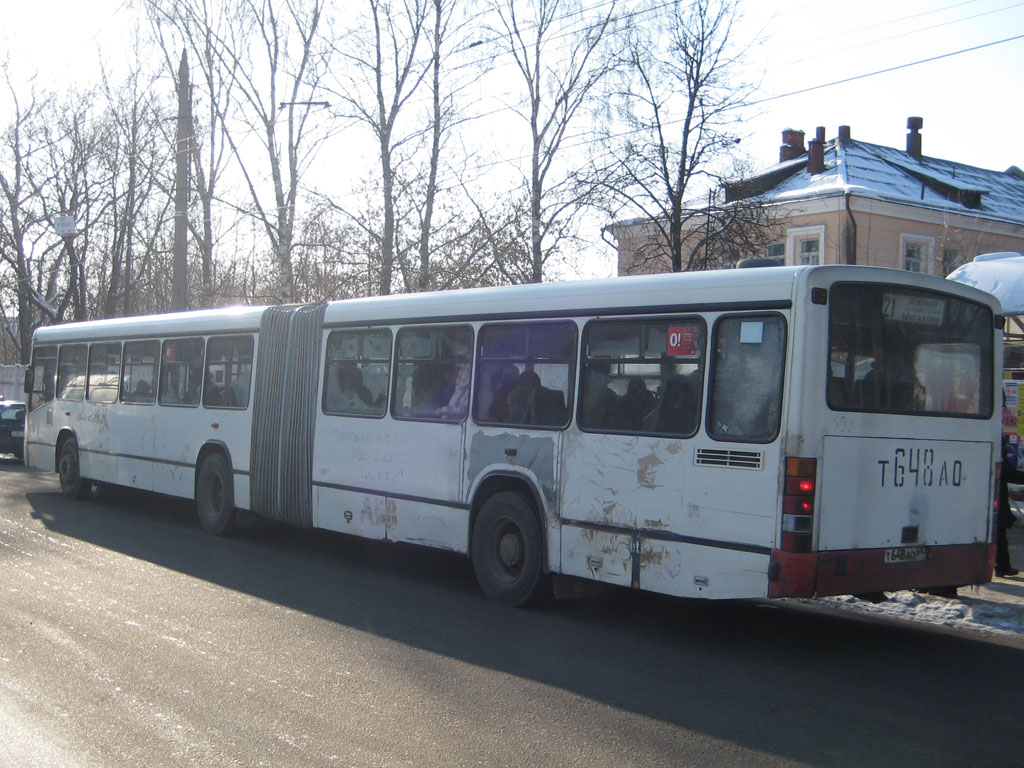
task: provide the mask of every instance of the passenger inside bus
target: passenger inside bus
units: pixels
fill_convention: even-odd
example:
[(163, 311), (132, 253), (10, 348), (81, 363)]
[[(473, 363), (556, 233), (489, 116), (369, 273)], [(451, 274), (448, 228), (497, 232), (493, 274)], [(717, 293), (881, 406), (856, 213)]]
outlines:
[(527, 423), (527, 410), (530, 398), (535, 388), (540, 386), (540, 377), (533, 371), (524, 371), (519, 375), (518, 385), (508, 394), (507, 399), (506, 421), (512, 423)]
[(341, 412), (369, 412), (374, 406), (374, 400), (372, 394), (364, 384), (361, 371), (353, 364), (344, 364), (337, 367), (336, 376), (338, 385), (337, 390), (331, 393), (332, 398), (329, 404), (330, 410)]
[[(488, 421), (502, 422), (507, 421), (508, 405), (508, 396), (518, 385), (520, 371), (515, 365), (509, 364), (495, 371), (491, 378), (490, 402), (482, 399), (480, 410)], [(482, 393), (482, 397), (486, 397), (486, 393)]]

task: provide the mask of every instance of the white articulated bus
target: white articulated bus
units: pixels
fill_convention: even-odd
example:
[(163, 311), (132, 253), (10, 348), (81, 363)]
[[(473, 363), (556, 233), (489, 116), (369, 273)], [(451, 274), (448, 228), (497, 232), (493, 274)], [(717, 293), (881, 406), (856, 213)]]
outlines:
[(25, 388), (31, 394), (26, 443), (29, 465), (58, 471), (63, 492), (80, 499), (97, 483), (110, 483), (195, 499), (201, 524), (216, 535), (251, 515), (376, 539), (417, 543), (469, 554), (483, 592), (496, 601), (516, 606), (534, 600), (553, 576), (574, 577), (685, 597), (742, 598), (874, 593), (901, 588), (937, 589), (989, 581), (993, 563), (993, 505), (1000, 433), (999, 391), (1002, 318), (997, 300), (973, 288), (917, 274), (868, 267), (822, 266), (749, 269), (370, 298), (296, 307), (234, 308), (39, 328)]

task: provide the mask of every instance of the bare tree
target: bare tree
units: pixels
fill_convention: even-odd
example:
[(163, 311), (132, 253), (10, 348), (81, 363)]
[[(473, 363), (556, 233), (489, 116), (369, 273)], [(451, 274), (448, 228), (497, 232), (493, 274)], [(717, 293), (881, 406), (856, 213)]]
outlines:
[[(707, 227), (708, 218), (751, 222), (749, 203), (734, 215), (697, 202), (716, 181), (717, 164), (729, 157), (739, 140), (738, 112), (752, 89), (740, 79), (739, 66), (745, 47), (735, 42), (734, 31), (739, 14), (739, 0), (674, 0), (649, 7), (647, 23), (634, 26), (618, 71), (622, 76), (613, 95), (624, 130), (614, 133), (610, 161), (605, 178), (606, 187), (635, 214), (651, 222), (657, 234), (646, 247), (647, 257), (667, 260), (673, 272), (698, 267), (716, 226)], [(691, 232), (706, 226), (706, 236)]]
[(63, 252), (49, 235), (49, 224), (46, 220), (41, 199), (43, 181), (36, 178), (34, 168), (43, 145), (39, 140), (43, 125), (53, 114), (53, 99), (49, 96), (40, 96), (32, 87), (26, 99), (19, 96), (5, 67), (5, 81), (13, 108), (12, 120), (3, 130), (0, 163), (0, 188), (4, 201), (3, 215), (0, 219), (0, 257), (10, 272), (10, 280), (4, 287), (12, 292), (18, 320), (18, 344), (22, 363), (26, 362), (33, 330), (45, 320), (55, 321), (60, 318), (61, 276), (64, 271)]
[(166, 193), (170, 186), (168, 163), (172, 150), (162, 118), (164, 111), (154, 77), (143, 73), (138, 61), (122, 82), (114, 84), (106, 74), (97, 95), (103, 109), (96, 119), (100, 135), (95, 158), (100, 175), (95, 194), (102, 203), (89, 230), (99, 256), (93, 265), (94, 309), (101, 318), (166, 308), (165, 304), (154, 302), (164, 291), (143, 277), (151, 272), (149, 261), (159, 257), (159, 233), (168, 219), (170, 198)]
[(443, 139), (453, 119), (452, 95), (445, 87), (442, 77), (442, 68), (447, 60), (445, 46), (449, 40), (456, 4), (453, 0), (432, 0), (432, 21), (429, 31), (430, 59), (429, 82), (431, 98), (430, 145), (419, 231), (419, 264), (417, 290), (427, 290), (431, 283), (431, 241), (433, 233), (434, 214), (438, 191), (438, 179)]
[(566, 225), (587, 202), (591, 185), (559, 164), (565, 154), (567, 134), (616, 62), (603, 48), (614, 38), (617, 2), (602, 3), (597, 11), (589, 12), (572, 0), (535, 0), (525, 5), (527, 15), (523, 17), (524, 4), (519, 0), (492, 0), (492, 7), (497, 20), (496, 33), (504, 51), (513, 61), (523, 89), (522, 101), (515, 110), (529, 128), (529, 171), (525, 180), (530, 206), (529, 250), (532, 262), (528, 281), (541, 282), (545, 264), (558, 248), (561, 234), (572, 230)]
[(194, 99), (193, 108), (191, 182), (198, 201), (198, 216), (189, 216), (189, 228), (200, 254), (200, 289), (198, 302), (200, 306), (211, 306), (217, 302), (217, 290), (214, 284), (214, 211), (221, 180), (227, 170), (230, 157), (225, 118), (231, 111), (237, 59), (224, 56), (218, 49), (221, 41), (243, 38), (231, 30), (238, 22), (229, 5), (186, 0), (146, 0), (146, 9), (154, 36), (163, 57), (165, 70), (175, 81), (176, 91), (179, 65), (177, 45), (182, 44), (191, 55)]
[[(220, 132), (242, 175), (250, 203), (244, 210), (259, 222), (274, 251), (279, 300), (286, 303), (296, 300), (291, 251), (302, 177), (330, 132), (330, 121), (320, 84), (331, 63), (323, 0), (238, 0), (232, 3), (210, 6), (202, 0), (185, 0), (173, 3), (151, 0), (147, 6), (152, 18), (159, 24), (171, 25), (197, 56), (207, 97), (207, 156), (200, 184), (206, 191), (206, 201), (212, 200), (215, 181), (223, 167), (215, 136)], [(212, 248), (213, 231), (205, 226), (213, 218), (204, 207), (203, 249)], [(260, 140), (262, 159), (257, 158), (244, 141), (251, 136)], [(220, 10), (217, 15), (211, 14), (211, 6)], [(269, 190), (263, 184), (269, 177)]]
[[(409, 103), (431, 71), (431, 58), (428, 54), (428, 20), (433, 0), (414, 0), (393, 4), (384, 0), (365, 0), (366, 15), (359, 19), (356, 30), (343, 41), (342, 56), (347, 65), (340, 70), (340, 80), (334, 91), (347, 118), (368, 129), (375, 141), (380, 167), (379, 181), (381, 194), (380, 269), (377, 292), (382, 295), (391, 294), (396, 263), (396, 232), (398, 219), (396, 195), (403, 149), (423, 135), (422, 125), (413, 123), (414, 114), (406, 115)], [(399, 120), (404, 117), (410, 125), (403, 128)], [(437, 3), (437, 13), (442, 14), (443, 3)]]

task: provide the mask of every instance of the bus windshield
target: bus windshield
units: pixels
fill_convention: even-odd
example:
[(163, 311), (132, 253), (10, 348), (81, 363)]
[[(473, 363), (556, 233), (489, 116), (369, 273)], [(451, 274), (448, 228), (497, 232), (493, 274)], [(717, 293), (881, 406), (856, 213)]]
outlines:
[(992, 313), (987, 307), (950, 296), (902, 287), (852, 283), (835, 285), (830, 295), (830, 375), (828, 387), (828, 405), (835, 410), (990, 418), (992, 411)]

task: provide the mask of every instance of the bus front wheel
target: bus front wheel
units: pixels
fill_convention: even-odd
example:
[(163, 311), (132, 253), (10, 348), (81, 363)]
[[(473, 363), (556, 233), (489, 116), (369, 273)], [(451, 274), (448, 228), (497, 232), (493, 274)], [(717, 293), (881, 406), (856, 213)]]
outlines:
[(543, 534), (531, 500), (522, 492), (504, 491), (496, 494), (483, 504), (473, 529), (471, 557), (477, 580), (487, 597), (500, 604), (516, 607), (536, 602), (543, 596), (548, 581), (543, 571)]
[(68, 437), (61, 446), (58, 463), (58, 472), (62, 492), (66, 497), (77, 500), (82, 500), (88, 497), (92, 488), (92, 481), (82, 477), (80, 471), (80, 456), (77, 441), (74, 437)]
[(197, 480), (196, 503), (199, 520), (204, 530), (213, 535), (223, 535), (231, 532), (234, 526), (233, 480), (227, 460), (221, 453), (215, 453), (206, 457), (201, 464)]

